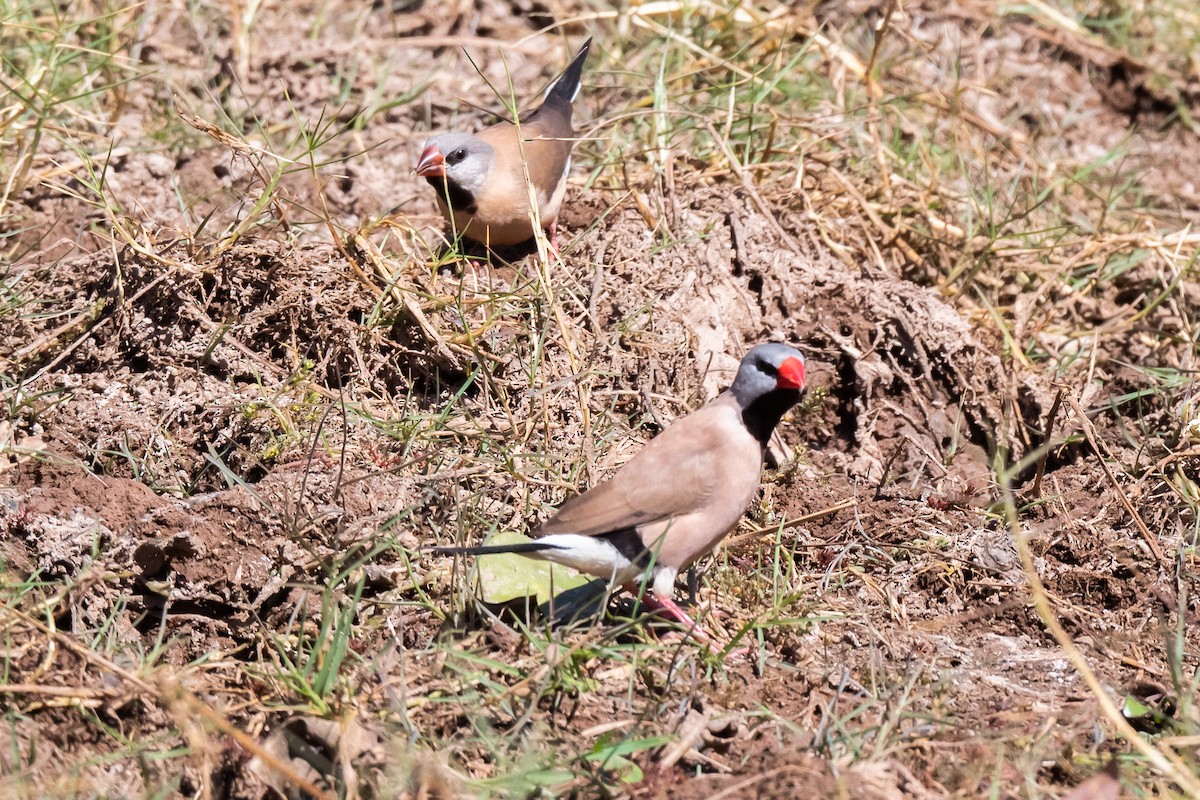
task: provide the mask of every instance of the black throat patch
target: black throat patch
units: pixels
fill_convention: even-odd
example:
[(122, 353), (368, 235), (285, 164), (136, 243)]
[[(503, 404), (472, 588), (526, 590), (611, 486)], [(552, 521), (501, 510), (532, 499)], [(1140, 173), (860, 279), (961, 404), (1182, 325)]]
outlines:
[(451, 210), (474, 214), (478, 211), (474, 195), (449, 178), (440, 176), (429, 176), (425, 178), (443, 200), (448, 199)]
[(759, 397), (743, 410), (742, 415), (743, 422), (752, 435), (765, 447), (782, 416), (799, 401), (802, 391), (793, 389), (777, 389)]

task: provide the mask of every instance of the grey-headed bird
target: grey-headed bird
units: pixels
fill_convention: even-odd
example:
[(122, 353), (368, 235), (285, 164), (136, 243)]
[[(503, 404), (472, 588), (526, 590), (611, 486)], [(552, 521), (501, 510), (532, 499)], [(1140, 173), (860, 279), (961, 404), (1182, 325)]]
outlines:
[(592, 40), (588, 39), (563, 73), (548, 87), (541, 106), (518, 120), (519, 125), (504, 120), (475, 134), (453, 132), (434, 136), (427, 141), (415, 170), (436, 190), (439, 207), (458, 233), (488, 246), (511, 246), (527, 241), (535, 235), (531, 219), (531, 191), (536, 203), (541, 225), (550, 232), (551, 242), (557, 247), (557, 218), (564, 198), (575, 134), (572, 124), (572, 108), (581, 86), (582, 71)]
[(672, 424), (643, 447), (608, 480), (567, 501), (559, 510), (530, 534), (534, 541), (507, 545), (432, 548), (433, 553), (471, 555), (514, 553), (563, 565), (611, 581), (634, 594), (643, 582), (650, 588), (643, 601), (703, 636), (702, 632), (672, 597), (677, 574), (713, 549), (737, 523), (757, 493), (766, 446), (781, 417), (801, 398), (805, 385), (805, 359), (799, 351), (780, 342), (755, 346), (744, 356), (732, 385), (708, 404)]

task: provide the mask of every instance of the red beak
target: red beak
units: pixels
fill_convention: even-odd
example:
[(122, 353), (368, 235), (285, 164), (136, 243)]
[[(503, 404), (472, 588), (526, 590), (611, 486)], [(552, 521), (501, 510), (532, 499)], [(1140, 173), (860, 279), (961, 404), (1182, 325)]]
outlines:
[(416, 167), (417, 175), (423, 177), (445, 177), (444, 163), (445, 164), (443, 155), (436, 145), (427, 145), (424, 150)]
[(803, 389), (805, 384), (805, 371), (804, 364), (800, 359), (793, 357), (784, 361), (778, 369), (777, 388), (782, 388), (798, 390)]

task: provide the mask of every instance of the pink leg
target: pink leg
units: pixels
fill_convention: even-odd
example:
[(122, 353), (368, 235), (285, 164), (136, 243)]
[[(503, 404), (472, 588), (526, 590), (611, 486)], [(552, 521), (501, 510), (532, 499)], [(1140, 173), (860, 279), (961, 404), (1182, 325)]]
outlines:
[(549, 239), (551, 248), (556, 254), (560, 254), (557, 229), (557, 219), (556, 219), (550, 223), (548, 230), (550, 235)]
[[(712, 640), (709, 634), (695, 621), (670, 597), (660, 597), (651, 592), (645, 594), (641, 599), (642, 603), (654, 611), (661, 612), (662, 616), (673, 619), (684, 627), (688, 633), (701, 642), (711, 642)], [(630, 584), (623, 587), (626, 591), (636, 596), (638, 592), (638, 586)]]
[(700, 642), (711, 642), (711, 636), (695, 621), (671, 598), (660, 598), (652, 594), (647, 597), (651, 600), (651, 605), (657, 605), (659, 610), (666, 612), (666, 615), (672, 617), (684, 627), (688, 633)]

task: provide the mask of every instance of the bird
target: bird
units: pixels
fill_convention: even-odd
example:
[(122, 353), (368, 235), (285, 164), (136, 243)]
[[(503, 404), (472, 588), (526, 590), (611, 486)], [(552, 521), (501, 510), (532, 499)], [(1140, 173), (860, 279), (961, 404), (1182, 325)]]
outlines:
[(457, 233), (489, 247), (519, 245), (534, 236), (530, 204), (530, 192), (535, 196), (541, 225), (548, 230), (552, 246), (557, 250), (557, 218), (564, 198), (575, 134), (572, 124), (572, 106), (580, 91), (582, 71), (593, 39), (589, 38), (559, 77), (547, 88), (541, 105), (531, 113), (518, 117), (517, 124), (504, 120), (475, 134), (448, 132), (428, 139), (414, 171), (435, 189), (440, 209)]
[(560, 564), (610, 581), (636, 596), (644, 585), (643, 604), (682, 625), (700, 640), (709, 637), (672, 598), (678, 573), (712, 550), (737, 523), (757, 493), (767, 444), (783, 415), (800, 400), (805, 388), (805, 360), (800, 351), (784, 343), (772, 342), (753, 347), (742, 359), (732, 385), (709, 403), (665, 428), (607, 480), (570, 499), (531, 533), (532, 541), (502, 545), (433, 547), (430, 552), (443, 555), (485, 555), (508, 552)]

